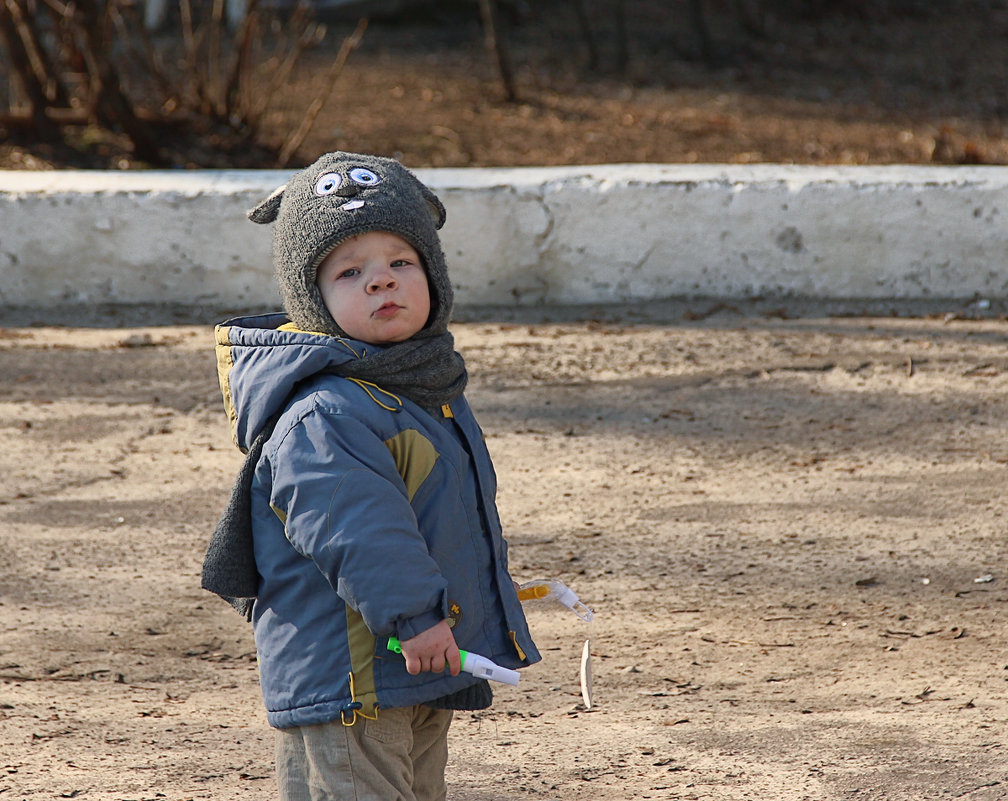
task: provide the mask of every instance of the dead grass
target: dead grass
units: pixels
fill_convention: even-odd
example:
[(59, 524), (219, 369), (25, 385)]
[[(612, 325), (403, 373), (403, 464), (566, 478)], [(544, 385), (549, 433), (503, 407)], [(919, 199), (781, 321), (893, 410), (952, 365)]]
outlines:
[[(624, 72), (616, 69), (613, 39), (603, 3), (594, 7), (600, 40), (600, 66), (589, 67), (587, 48), (568, 6), (537, 3), (511, 30), (519, 100), (506, 103), (492, 63), (485, 52), (474, 6), (445, 4), (400, 22), (374, 20), (292, 165), (306, 164), (322, 151), (342, 149), (394, 155), (413, 167), (544, 165), (634, 162), (767, 162), (807, 164), (964, 163), (1008, 164), (1008, 63), (1003, 45), (1008, 37), (1008, 5), (1002, 2), (959, 3), (959, 14), (832, 16), (771, 19), (762, 40), (742, 31), (729, 3), (709, 3), (717, 64), (702, 62), (682, 5), (629, 2), (630, 60)], [(0, 145), (0, 166), (9, 168), (94, 167), (139, 167), (118, 137), (82, 131), (71, 147), (57, 148), (9, 140)], [(308, 55), (265, 124), (266, 138), (277, 144), (297, 127), (352, 21), (336, 21), (326, 43)], [(179, 155), (179, 167), (273, 166), (267, 151), (238, 158), (215, 152), (211, 141)]]

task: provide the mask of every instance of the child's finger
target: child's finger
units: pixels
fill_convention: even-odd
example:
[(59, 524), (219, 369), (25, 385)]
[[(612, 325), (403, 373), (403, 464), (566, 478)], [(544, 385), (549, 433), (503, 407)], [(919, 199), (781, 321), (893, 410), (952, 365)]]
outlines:
[(450, 675), (454, 676), (458, 675), (461, 670), (461, 656), (457, 647), (453, 647), (446, 651), (446, 660)]

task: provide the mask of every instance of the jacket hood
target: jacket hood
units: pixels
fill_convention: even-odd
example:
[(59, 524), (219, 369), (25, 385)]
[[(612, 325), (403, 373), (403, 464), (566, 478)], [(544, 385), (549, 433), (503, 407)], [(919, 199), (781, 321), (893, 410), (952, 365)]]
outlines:
[(302, 331), (293, 326), (284, 312), (233, 318), (215, 326), (218, 378), (234, 441), (246, 453), (256, 436), (271, 416), (281, 411), (297, 385), (318, 374), (364, 356), (378, 347), (350, 339), (342, 339), (323, 334)]

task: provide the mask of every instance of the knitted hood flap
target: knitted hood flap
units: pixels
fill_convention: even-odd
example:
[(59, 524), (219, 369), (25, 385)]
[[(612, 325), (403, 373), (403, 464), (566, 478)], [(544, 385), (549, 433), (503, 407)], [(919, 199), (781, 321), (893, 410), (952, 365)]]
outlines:
[(346, 336), (327, 310), (315, 282), (319, 264), (341, 242), (368, 231), (387, 231), (398, 235), (414, 247), (423, 259), (431, 293), (432, 309), (430, 319), (420, 336), (435, 336), (446, 332), (454, 297), (438, 235), (447, 215), (439, 199), (405, 167), (393, 159), (354, 153), (335, 152), (320, 157), (315, 163), (299, 172), (248, 213), (249, 220), (262, 224), (274, 223), (273, 258), (281, 297), (292, 322), (303, 330)]

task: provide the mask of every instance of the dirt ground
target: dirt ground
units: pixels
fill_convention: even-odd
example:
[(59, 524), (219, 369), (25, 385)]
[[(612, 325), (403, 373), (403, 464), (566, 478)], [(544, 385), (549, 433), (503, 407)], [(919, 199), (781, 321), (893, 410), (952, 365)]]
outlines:
[[(575, 12), (576, 2), (502, 3), (516, 9), (508, 33), (518, 99), (508, 103), (494, 63), (485, 50), (476, 2), (438, 2), (396, 19), (373, 19), (290, 167), (304, 166), (323, 152), (339, 149), (397, 156), (409, 167), (524, 166), (641, 162), (680, 163), (914, 164), (1008, 163), (1008, 4), (1004, 0), (796, 2), (703, 2), (712, 40), (712, 59), (704, 59), (685, 3), (626, 0), (628, 63), (620, 68), (613, 2), (586, 2), (599, 55), (595, 66)], [(94, 129), (68, 129), (69, 146), (55, 147), (29, 137), (6, 136), (0, 127), (0, 167), (17, 170), (74, 167), (124, 169), (141, 167), (123, 139)], [(309, 52), (283, 87), (273, 95), (262, 128), (263, 141), (279, 145), (299, 127), (312, 100), (318, 96), (343, 38), (353, 30), (356, 20), (329, 19), (329, 35), (321, 47)], [(273, 156), (246, 145), (230, 148), (210, 137), (194, 143), (175, 128), (162, 137), (169, 167), (273, 167)], [(765, 8), (761, 35), (745, 28), (738, 7)], [(133, 100), (155, 111), (159, 96), (133, 91)], [(0, 80), (0, 109), (5, 105), (5, 83)]]
[[(451, 733), (450, 798), (477, 801), (552, 799), (965, 799), (1008, 799), (1008, 589), (1006, 537), (1008, 325), (1003, 318), (791, 315), (688, 304), (642, 318), (630, 308), (595, 321), (497, 320), (484, 316), (454, 327), (471, 372), (470, 399), (483, 425), (501, 479), (499, 500), (516, 580), (561, 577), (597, 612), (588, 625), (559, 607), (529, 610), (531, 627), (546, 659), (524, 672), (518, 688), (498, 687), (492, 711), (459, 715)], [(231, 443), (216, 384), (211, 327), (204, 325), (112, 327), (0, 327), (0, 471), (0, 797), (7, 799), (273, 799), (272, 736), (262, 712), (250, 629), (228, 606), (198, 588), (202, 551), (242, 457)], [(595, 706), (586, 711), (578, 689), (579, 654), (588, 637), (593, 657)]]

